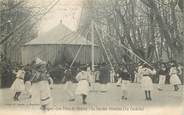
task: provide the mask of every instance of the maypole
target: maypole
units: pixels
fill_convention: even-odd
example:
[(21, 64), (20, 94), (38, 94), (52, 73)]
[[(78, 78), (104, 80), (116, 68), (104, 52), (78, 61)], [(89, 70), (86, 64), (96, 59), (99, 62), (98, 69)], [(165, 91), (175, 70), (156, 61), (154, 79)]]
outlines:
[(92, 52), (91, 56), (92, 62), (91, 68), (93, 72), (94, 70), (94, 28), (93, 19), (91, 22), (91, 43), (92, 41), (91, 48), (91, 54)]
[[(107, 61), (108, 60), (111, 67), (113, 70), (113, 65), (112, 64), (109, 56), (104, 44), (101, 38), (100, 33), (97, 28), (96, 23), (94, 26), (96, 30), (99, 37), (99, 39), (104, 50), (107, 57)], [(104, 32), (102, 30), (102, 38), (106, 37), (104, 36)]]

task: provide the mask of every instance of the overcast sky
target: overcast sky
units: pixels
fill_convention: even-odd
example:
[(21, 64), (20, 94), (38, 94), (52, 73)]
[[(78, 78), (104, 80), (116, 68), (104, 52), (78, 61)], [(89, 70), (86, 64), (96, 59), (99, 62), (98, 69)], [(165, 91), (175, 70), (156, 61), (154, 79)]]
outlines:
[[(39, 33), (41, 34), (49, 30), (60, 23), (61, 18), (63, 23), (63, 24), (69, 27), (70, 29), (75, 30), (76, 30), (77, 26), (78, 25), (81, 13), (82, 5), (82, 1), (84, 0), (60, 0), (60, 2), (41, 20), (40, 24)], [(54, 0), (30, 0), (30, 3), (28, 3), (32, 6), (38, 7), (42, 7), (46, 8), (49, 4), (53, 3)]]

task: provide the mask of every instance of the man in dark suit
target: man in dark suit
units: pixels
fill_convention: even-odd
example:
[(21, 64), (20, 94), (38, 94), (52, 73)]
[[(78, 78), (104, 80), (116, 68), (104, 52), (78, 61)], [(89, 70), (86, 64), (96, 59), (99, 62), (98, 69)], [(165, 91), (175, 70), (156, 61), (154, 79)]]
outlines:
[(103, 93), (107, 91), (106, 86), (109, 81), (110, 83), (110, 71), (108, 65), (105, 63), (103, 63), (100, 68), (100, 72), (99, 79), (100, 82), (102, 87), (101, 88), (101, 92), (103, 92)]

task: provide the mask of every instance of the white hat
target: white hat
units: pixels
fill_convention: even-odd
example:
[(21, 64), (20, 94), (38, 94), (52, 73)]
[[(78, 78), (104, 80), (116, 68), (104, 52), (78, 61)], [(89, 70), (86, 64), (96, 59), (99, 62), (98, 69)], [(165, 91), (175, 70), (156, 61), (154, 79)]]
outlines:
[(46, 63), (46, 62), (37, 57), (35, 61), (37, 65), (45, 65)]

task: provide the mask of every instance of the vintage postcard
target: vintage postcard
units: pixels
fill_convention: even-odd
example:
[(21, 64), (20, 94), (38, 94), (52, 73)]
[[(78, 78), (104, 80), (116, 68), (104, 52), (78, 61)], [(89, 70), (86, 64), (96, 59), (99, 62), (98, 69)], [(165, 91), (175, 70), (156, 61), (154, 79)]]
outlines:
[(73, 114), (104, 114), (108, 115), (115, 114), (158, 115), (184, 115), (183, 105), (184, 75), (184, 0), (0, 0), (0, 114), (52, 114)]

